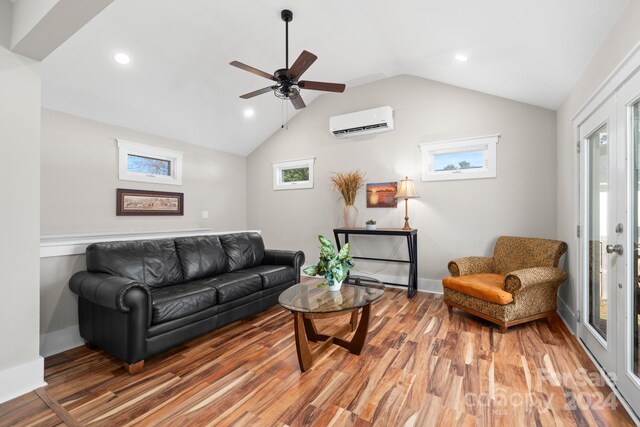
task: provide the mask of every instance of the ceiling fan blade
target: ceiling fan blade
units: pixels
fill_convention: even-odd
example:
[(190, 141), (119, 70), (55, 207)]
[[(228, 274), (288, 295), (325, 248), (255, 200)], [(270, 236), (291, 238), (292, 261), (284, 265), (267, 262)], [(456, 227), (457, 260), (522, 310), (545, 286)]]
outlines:
[(335, 92), (339, 92), (341, 93), (345, 91), (346, 85), (344, 84), (332, 83), (312, 81), (301, 81), (297, 83), (299, 87), (304, 89), (324, 91)]
[(275, 77), (274, 76), (270, 74), (250, 66), (237, 61), (234, 61), (230, 62), (230, 66), (231, 65), (254, 74), (274, 81), (277, 81)]
[(277, 87), (278, 86), (269, 86), (271, 87), (267, 87), (245, 94), (240, 96), (240, 98), (247, 99), (266, 93), (271, 91)]
[(303, 100), (300, 94), (298, 93), (295, 97), (291, 97), (289, 98), (293, 105), (296, 110), (298, 110), (306, 107), (306, 105)]
[(303, 51), (290, 68), (287, 73), (287, 76), (291, 78), (297, 79), (317, 60), (317, 56), (305, 50)]

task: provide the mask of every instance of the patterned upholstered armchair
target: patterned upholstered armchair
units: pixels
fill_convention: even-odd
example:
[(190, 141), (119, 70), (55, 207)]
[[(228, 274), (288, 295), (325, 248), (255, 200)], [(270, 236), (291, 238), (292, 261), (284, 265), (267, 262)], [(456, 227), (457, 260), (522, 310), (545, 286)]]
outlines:
[(493, 257), (468, 257), (453, 260), (447, 265), (452, 277), (443, 278), (444, 300), (451, 316), (454, 307), (492, 322), (500, 326), (503, 333), (511, 326), (534, 320), (548, 317), (556, 311), (556, 300), (558, 287), (567, 279), (567, 273), (557, 268), (560, 259), (567, 249), (566, 243), (560, 241), (534, 238), (502, 236), (497, 240)]

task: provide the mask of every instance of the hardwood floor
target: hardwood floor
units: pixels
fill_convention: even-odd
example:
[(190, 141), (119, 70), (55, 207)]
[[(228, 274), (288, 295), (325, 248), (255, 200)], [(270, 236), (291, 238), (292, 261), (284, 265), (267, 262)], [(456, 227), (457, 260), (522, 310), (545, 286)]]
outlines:
[[(146, 362), (144, 372), (130, 377), (119, 362), (102, 352), (81, 347), (46, 359), (45, 378), (49, 385), (42, 389), (68, 418), (67, 423), (116, 425), (315, 426), (529, 425), (633, 425), (632, 420), (604, 382), (581, 347), (558, 318), (516, 326), (503, 335), (494, 326), (455, 310), (450, 321), (441, 296), (419, 293), (410, 301), (401, 290), (388, 289), (382, 299), (373, 306), (368, 341), (360, 357), (336, 346), (322, 356), (307, 373), (300, 373), (294, 342), (293, 316), (278, 305), (262, 314), (228, 326)], [(59, 425), (64, 422), (34, 392), (0, 405), (0, 425)], [(319, 328), (336, 328), (349, 321), (349, 315), (318, 322)]]

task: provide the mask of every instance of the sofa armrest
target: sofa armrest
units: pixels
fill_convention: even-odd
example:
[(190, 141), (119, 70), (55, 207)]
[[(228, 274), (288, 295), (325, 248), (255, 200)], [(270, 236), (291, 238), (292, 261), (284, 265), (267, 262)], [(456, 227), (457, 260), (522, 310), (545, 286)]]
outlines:
[(151, 302), (151, 295), (148, 287), (134, 280), (104, 273), (94, 273), (83, 271), (75, 274), (70, 278), (69, 285), (71, 291), (93, 303), (107, 308), (125, 313), (127, 313), (132, 309), (129, 305), (134, 301), (138, 302), (139, 297), (128, 298), (128, 294), (133, 290), (137, 290), (146, 296), (147, 303)]
[(568, 277), (567, 273), (560, 269), (555, 267), (535, 267), (515, 271), (510, 273), (506, 276), (503, 289), (515, 295), (522, 291), (539, 286), (552, 286), (559, 287)]
[(449, 262), (448, 269), (453, 277), (475, 274), (490, 273), (495, 273), (495, 263), (493, 258), (485, 257), (465, 257), (463, 258), (455, 259)]
[(304, 252), (300, 251), (283, 250), (265, 249), (264, 255), (262, 263), (266, 265), (285, 265), (293, 267), (296, 273), (296, 282), (300, 283), (300, 270), (305, 261), (305, 257)]

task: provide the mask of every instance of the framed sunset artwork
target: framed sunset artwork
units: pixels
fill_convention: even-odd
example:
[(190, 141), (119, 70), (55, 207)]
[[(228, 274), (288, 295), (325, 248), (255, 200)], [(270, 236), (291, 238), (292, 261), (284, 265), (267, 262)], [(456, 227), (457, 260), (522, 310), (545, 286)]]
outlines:
[(397, 200), (395, 197), (397, 190), (397, 182), (383, 182), (381, 183), (369, 183), (366, 185), (367, 203), (367, 208), (397, 208)]

